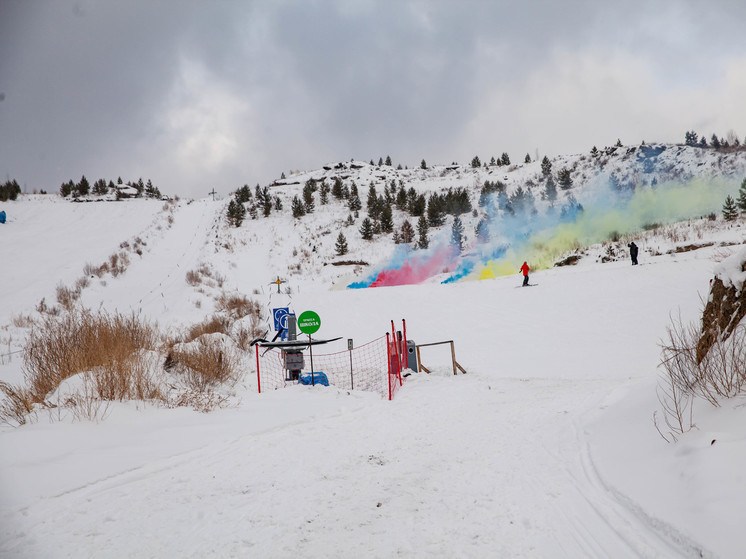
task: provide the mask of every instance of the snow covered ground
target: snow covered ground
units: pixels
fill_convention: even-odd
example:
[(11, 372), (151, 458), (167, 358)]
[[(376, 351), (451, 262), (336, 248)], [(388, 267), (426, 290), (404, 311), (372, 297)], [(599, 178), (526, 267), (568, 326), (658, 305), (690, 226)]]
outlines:
[[(391, 403), (371, 393), (299, 386), (257, 395), (251, 370), (240, 384), (232, 406), (205, 415), (185, 408), (164, 409), (136, 402), (110, 404), (101, 422), (42, 416), (23, 427), (0, 426), (0, 558), (101, 557), (741, 557), (744, 551), (740, 532), (746, 495), (746, 419), (742, 400), (726, 401), (718, 410), (697, 402), (694, 430), (668, 445), (653, 428), (652, 413), (660, 408), (655, 391), (660, 346), (672, 315), (698, 321), (716, 262), (737, 247), (708, 247), (688, 252), (651, 257), (642, 247), (640, 267), (621, 261), (547, 270), (531, 274), (535, 288), (521, 289), (519, 275), (481, 281), (355, 290), (329, 290), (332, 277), (289, 277), (294, 311), (315, 310), (323, 319), (319, 336), (354, 338), (358, 344), (382, 335), (393, 320), (406, 319), (408, 336), (418, 343), (454, 340), (457, 360), (469, 374), (452, 376), (449, 355), (435, 348), (423, 348), (422, 359), (434, 373), (411, 374)], [(220, 222), (226, 201), (93, 203), (78, 204), (34, 197), (8, 205), (0, 256), (14, 267), (0, 278), (0, 353), (18, 351), (25, 331), (17, 317), (32, 314), (42, 297), (52, 304), (56, 285), (76, 282), (86, 264), (98, 264), (139, 236), (145, 243), (122, 275), (91, 279), (80, 299), (87, 307), (138, 312), (167, 328), (196, 322), (212, 312), (209, 288), (196, 289), (185, 282), (185, 273), (207, 261), (224, 280), (223, 289), (253, 295), (268, 304), (272, 281), (292, 257), (288, 247), (250, 228), (238, 235)], [(0, 360), (0, 380), (17, 383), (23, 379), (19, 353)], [(744, 243), (741, 225), (712, 234), (717, 241)], [(289, 227), (277, 217), (276, 228)]]

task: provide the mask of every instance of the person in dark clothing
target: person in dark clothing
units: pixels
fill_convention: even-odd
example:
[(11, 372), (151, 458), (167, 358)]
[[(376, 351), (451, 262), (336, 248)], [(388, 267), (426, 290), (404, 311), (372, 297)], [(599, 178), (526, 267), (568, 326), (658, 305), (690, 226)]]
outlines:
[(523, 265), (521, 266), (520, 270), (523, 274), (524, 278), (523, 282), (523, 286), (527, 286), (529, 283), (529, 271), (530, 269), (527, 263), (527, 262), (524, 261)]
[(631, 242), (628, 246), (630, 250), (630, 254), (632, 262), (632, 265), (637, 265), (638, 263), (637, 257), (638, 255), (638, 249), (637, 245), (633, 242)]

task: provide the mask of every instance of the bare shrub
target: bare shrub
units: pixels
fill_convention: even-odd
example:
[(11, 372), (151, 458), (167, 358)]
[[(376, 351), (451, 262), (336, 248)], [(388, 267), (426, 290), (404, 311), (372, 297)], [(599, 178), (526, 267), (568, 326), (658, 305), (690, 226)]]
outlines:
[[(662, 349), (661, 365), (665, 372), (659, 379), (657, 390), (659, 401), (663, 408), (665, 422), (669, 430), (669, 435), (675, 440), (676, 436), (691, 429), (694, 424), (692, 420), (692, 407), (694, 398), (700, 398), (715, 406), (719, 406), (721, 398), (731, 398), (741, 394), (746, 386), (746, 326), (738, 326), (728, 339), (723, 339), (720, 334), (705, 353), (700, 348), (701, 329), (695, 324), (684, 325), (679, 317), (667, 330), (668, 339), (661, 343)], [(654, 416), (654, 421), (661, 435), (668, 439), (662, 432)]]
[(140, 321), (134, 314), (128, 317), (103, 313), (95, 314), (85, 310), (66, 314), (59, 318), (46, 317), (41, 325), (32, 329), (24, 351), (24, 372), (33, 401), (42, 403), (50, 392), (56, 389), (62, 381), (78, 373), (101, 367), (119, 371), (125, 375), (129, 370), (126, 364), (131, 362), (133, 355), (142, 350), (153, 349), (157, 342), (157, 332), (153, 327)]
[(79, 293), (89, 285), (89, 279), (87, 276), (83, 276), (76, 281), (75, 287), (75, 291)]
[(29, 315), (24, 315), (21, 314), (13, 316), (11, 321), (13, 325), (18, 328), (28, 328), (32, 326), (34, 322), (33, 318)]
[(177, 372), (183, 373), (188, 386), (194, 390), (201, 391), (220, 384), (229, 383), (235, 383), (238, 377), (238, 360), (234, 352), (225, 346), (220, 338), (204, 336), (189, 344), (181, 344), (174, 346), (169, 354)]
[(22, 425), (26, 423), (28, 416), (33, 410), (34, 403), (30, 393), (27, 389), (14, 387), (6, 382), (0, 381), (0, 393), (3, 397), (0, 401), (0, 422), (12, 425)]

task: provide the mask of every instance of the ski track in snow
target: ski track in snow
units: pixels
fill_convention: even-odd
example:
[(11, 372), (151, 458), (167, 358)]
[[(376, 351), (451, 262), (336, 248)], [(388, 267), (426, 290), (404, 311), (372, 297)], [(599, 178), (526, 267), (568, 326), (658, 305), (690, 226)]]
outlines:
[(302, 556), (425, 557), (700, 557), (696, 547), (663, 523), (654, 524), (605, 487), (592, 464), (589, 452), (576, 423), (580, 411), (596, 405), (609, 383), (593, 380), (581, 382), (538, 379), (486, 381), (475, 377), (443, 376), (415, 377), (396, 400), (333, 410), (264, 431), (248, 425), (246, 435), (147, 463), (21, 508), (11, 523), (5, 515), (1, 552), (6, 557), (75, 557), (82, 546), (106, 557)]

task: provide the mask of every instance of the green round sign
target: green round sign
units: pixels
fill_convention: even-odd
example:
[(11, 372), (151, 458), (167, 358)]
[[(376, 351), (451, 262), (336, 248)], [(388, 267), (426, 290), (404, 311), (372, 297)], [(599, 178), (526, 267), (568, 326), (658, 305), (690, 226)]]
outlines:
[(298, 318), (297, 322), (299, 330), (306, 334), (313, 334), (319, 330), (321, 323), (319, 315), (313, 311), (303, 311)]

